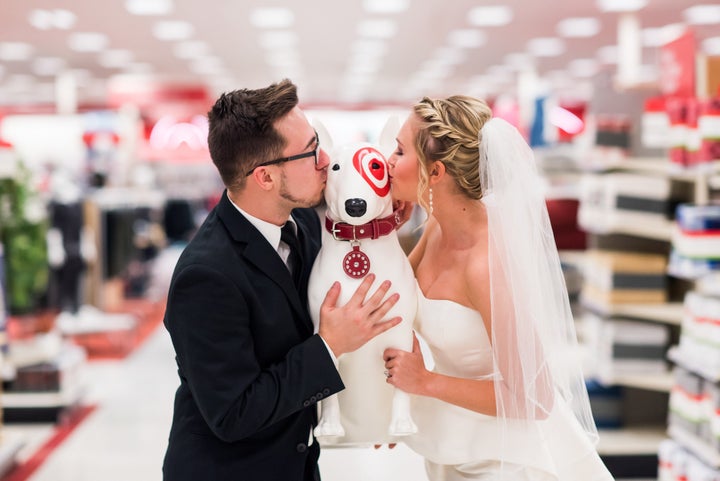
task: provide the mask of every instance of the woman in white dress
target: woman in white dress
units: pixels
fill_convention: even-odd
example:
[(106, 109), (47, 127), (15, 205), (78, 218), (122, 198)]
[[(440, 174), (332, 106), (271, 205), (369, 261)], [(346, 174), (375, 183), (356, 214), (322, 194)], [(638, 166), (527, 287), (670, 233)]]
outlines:
[(389, 349), (385, 353), (387, 383), (413, 394), (413, 415), (420, 432), (406, 439), (407, 444), (425, 458), (428, 475), (432, 481), (477, 480), (482, 479), (588, 481), (613, 479), (594, 449), (597, 436), (581, 371), (576, 355), (576, 337), (563, 277), (532, 152), (518, 131), (502, 119), (495, 118), (485, 102), (471, 97), (455, 96), (444, 99), (425, 98), (418, 102), (397, 136), (397, 148), (389, 160), (393, 194), (398, 201), (417, 202), (430, 214), (421, 238), (409, 257), (421, 291), (416, 329), (431, 349), (435, 368), (427, 370), (417, 339), (412, 352)]

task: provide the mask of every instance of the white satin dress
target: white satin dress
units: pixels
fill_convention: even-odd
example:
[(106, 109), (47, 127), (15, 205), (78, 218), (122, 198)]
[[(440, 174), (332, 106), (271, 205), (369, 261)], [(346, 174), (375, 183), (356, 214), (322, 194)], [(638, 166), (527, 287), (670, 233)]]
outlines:
[[(517, 472), (506, 479), (541, 481), (576, 481), (613, 480), (612, 476), (601, 461), (594, 447), (564, 402), (556, 402), (548, 419), (529, 422), (506, 420), (506, 428), (497, 418), (472, 411), (429, 397), (413, 396), (412, 415), (419, 429), (417, 434), (404, 439), (409, 447), (424, 457), (430, 480), (435, 481), (500, 479), (499, 472), (506, 473), (518, 467), (523, 474)], [(452, 301), (428, 299), (419, 292), (419, 305), (416, 329), (429, 346), (433, 356), (435, 372), (456, 377), (478, 379), (492, 374), (492, 356), (489, 338), (480, 312)]]

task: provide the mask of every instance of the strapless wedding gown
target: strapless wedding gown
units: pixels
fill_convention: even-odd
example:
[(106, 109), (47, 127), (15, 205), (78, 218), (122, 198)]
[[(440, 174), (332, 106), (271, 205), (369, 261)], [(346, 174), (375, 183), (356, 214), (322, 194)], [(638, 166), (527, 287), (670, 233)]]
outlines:
[[(507, 420), (503, 423), (496, 418), (472, 411), (429, 397), (413, 396), (413, 417), (419, 429), (418, 433), (405, 439), (409, 447), (433, 463), (441, 465), (460, 465), (502, 460), (506, 463), (529, 467), (531, 472), (538, 474), (531, 479), (544, 480), (574, 481), (613, 480), (612, 476), (601, 461), (594, 447), (565, 403), (557, 397), (552, 412), (547, 419), (530, 422)], [(416, 329), (428, 345), (432, 353), (435, 372), (451, 376), (476, 379), (489, 376), (492, 372), (492, 353), (489, 339), (480, 312), (452, 301), (428, 299), (419, 292), (419, 305)]]

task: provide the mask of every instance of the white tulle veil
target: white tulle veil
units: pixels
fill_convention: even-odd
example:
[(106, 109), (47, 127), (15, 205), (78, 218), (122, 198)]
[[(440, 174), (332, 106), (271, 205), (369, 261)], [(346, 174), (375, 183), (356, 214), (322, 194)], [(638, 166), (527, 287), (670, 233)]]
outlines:
[(492, 118), (481, 128), (479, 166), (483, 195), (482, 201), (487, 211), (490, 291), (492, 325), (491, 331), (495, 368), (495, 391), (498, 416), (507, 419), (532, 420), (546, 418), (559, 401), (568, 405), (593, 443), (597, 441), (597, 432), (592, 416), (587, 392), (577, 351), (577, 339), (563, 274), (545, 202), (541, 179), (538, 174), (532, 150), (514, 126), (499, 118)]

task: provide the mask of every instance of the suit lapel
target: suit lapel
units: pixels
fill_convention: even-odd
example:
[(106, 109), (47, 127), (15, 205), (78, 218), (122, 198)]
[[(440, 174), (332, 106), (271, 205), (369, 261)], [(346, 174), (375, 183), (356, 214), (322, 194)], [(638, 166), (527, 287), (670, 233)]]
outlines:
[[(305, 306), (306, 302), (306, 296), (300, 297), (306, 290), (307, 275), (304, 271), (300, 292), (295, 287), (291, 274), (277, 253), (258, 230), (235, 208), (224, 193), (218, 205), (218, 215), (235, 241), (244, 244), (241, 253), (247, 262), (255, 266), (268, 277), (274, 281), (284, 292), (296, 314), (295, 318), (296, 322), (306, 334), (312, 334), (313, 327)], [(306, 249), (303, 247), (301, 255), (303, 255), (303, 264), (307, 264), (307, 258), (304, 254)]]

